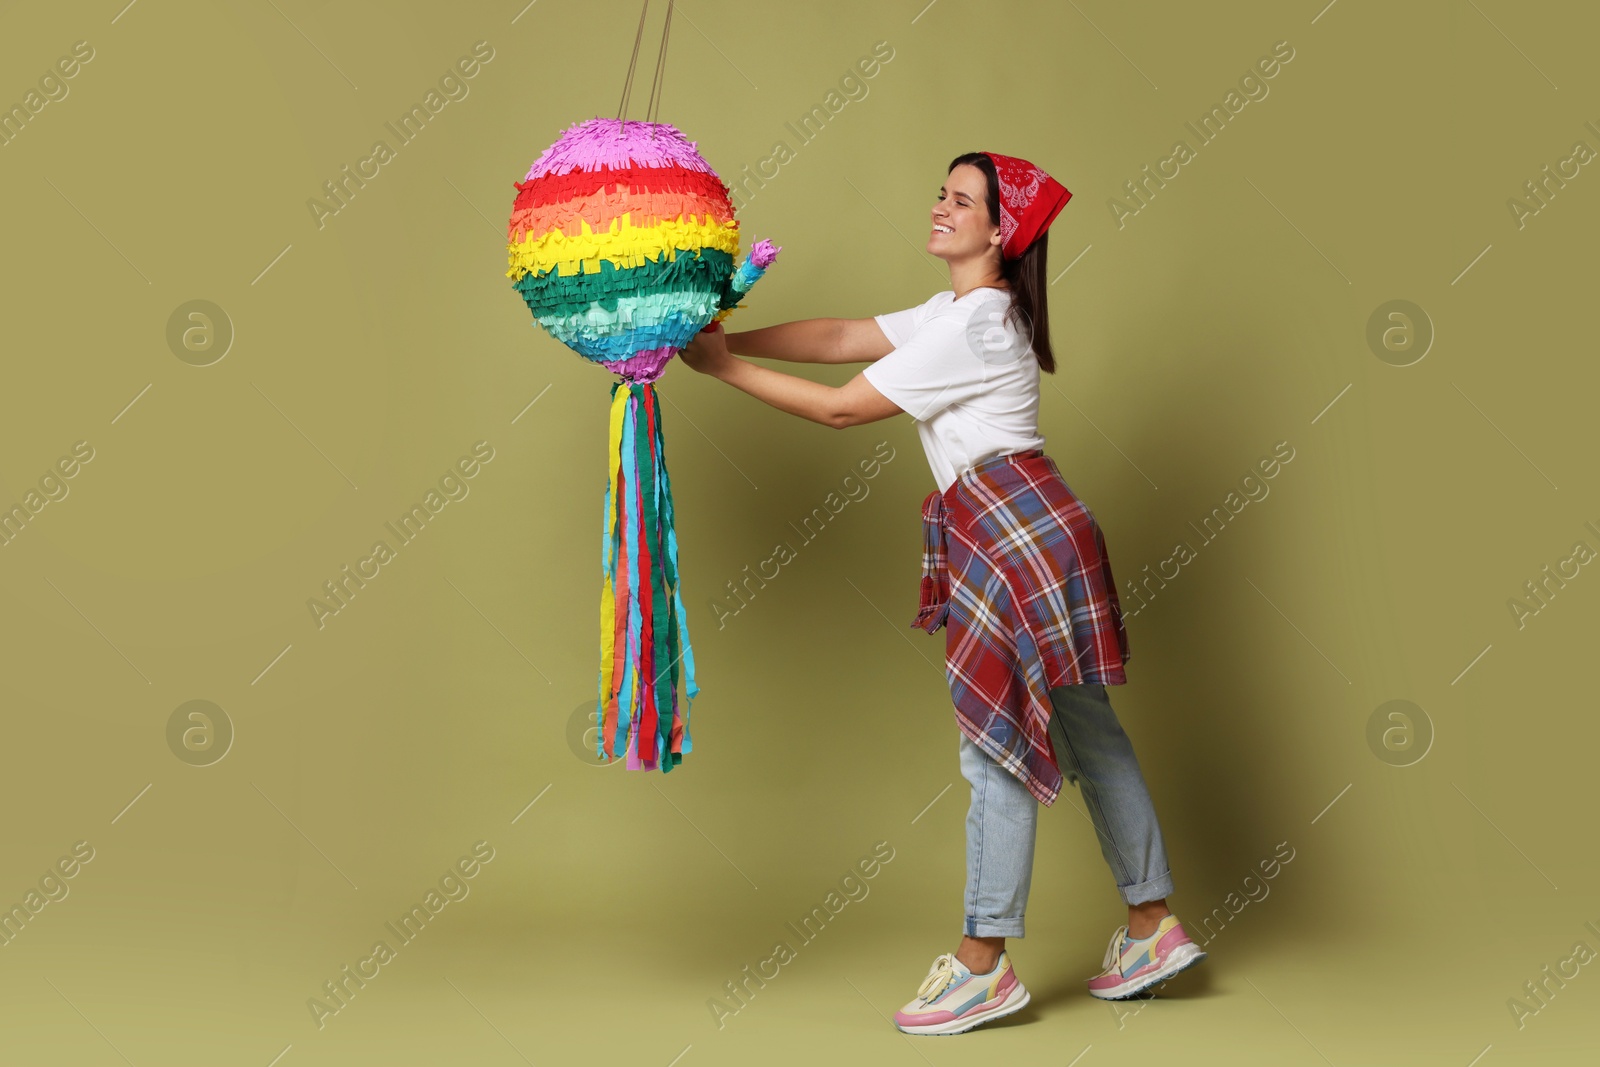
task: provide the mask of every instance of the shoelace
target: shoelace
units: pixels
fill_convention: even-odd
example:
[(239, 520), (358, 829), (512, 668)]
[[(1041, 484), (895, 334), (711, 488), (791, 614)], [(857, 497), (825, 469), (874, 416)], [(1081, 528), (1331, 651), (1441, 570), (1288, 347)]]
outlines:
[(1121, 973), (1120, 962), (1120, 952), (1122, 940), (1128, 929), (1127, 925), (1123, 925), (1118, 928), (1111, 938), (1103, 960), (1103, 969), (1109, 969), (1116, 963), (1119, 975)]
[(956, 959), (952, 953), (943, 953), (936, 958), (932, 967), (918, 989), (918, 998), (929, 1004), (946, 989), (955, 978)]
[[(1128, 926), (1122, 925), (1113, 935), (1103, 959), (1103, 969), (1109, 969), (1116, 961), (1119, 975), (1121, 972), (1120, 960), (1122, 949), (1122, 940), (1128, 932)], [(1148, 937), (1144, 939), (1128, 939), (1129, 946), (1136, 944), (1141, 940), (1148, 940)]]

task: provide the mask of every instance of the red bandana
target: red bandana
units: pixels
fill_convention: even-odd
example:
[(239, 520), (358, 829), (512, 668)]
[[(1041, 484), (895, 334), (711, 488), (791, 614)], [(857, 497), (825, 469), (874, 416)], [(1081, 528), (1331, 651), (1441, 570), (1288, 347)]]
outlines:
[(1073, 194), (1044, 171), (1028, 161), (1020, 158), (986, 152), (996, 168), (1000, 197), (1000, 230), (1003, 241), (1002, 252), (1005, 259), (1014, 259), (1022, 255), (1038, 236), (1044, 233)]

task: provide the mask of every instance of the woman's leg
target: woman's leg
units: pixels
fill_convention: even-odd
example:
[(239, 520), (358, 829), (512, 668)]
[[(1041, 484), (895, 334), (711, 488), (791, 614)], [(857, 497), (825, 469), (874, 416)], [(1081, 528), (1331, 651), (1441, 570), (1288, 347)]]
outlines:
[(1158, 821), (1131, 743), (1112, 709), (1104, 684), (1058, 686), (1050, 691), (1054, 712), (1048, 725), (1063, 778), (1079, 786), (1104, 855), (1130, 913), (1130, 935), (1136, 937), (1151, 930), (1166, 912), (1165, 898), (1174, 889)]
[(1021, 782), (964, 735), (960, 733), (960, 768), (972, 789), (967, 821), (967, 877), (964, 901), (964, 938), (955, 956), (974, 973), (982, 974), (994, 970), (1006, 937), (1024, 937), (1024, 915), (1031, 885), (1038, 802)]

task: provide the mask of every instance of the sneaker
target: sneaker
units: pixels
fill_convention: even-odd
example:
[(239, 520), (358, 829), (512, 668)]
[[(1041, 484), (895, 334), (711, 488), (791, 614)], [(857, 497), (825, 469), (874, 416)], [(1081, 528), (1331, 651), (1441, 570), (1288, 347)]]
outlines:
[(894, 1014), (894, 1022), (898, 1029), (909, 1034), (951, 1035), (964, 1032), (991, 1020), (1016, 1012), (1029, 1003), (1030, 994), (1016, 976), (1007, 951), (1002, 950), (995, 969), (985, 974), (974, 974), (950, 952), (937, 957), (919, 988), (917, 997)]
[(1100, 999), (1117, 1000), (1130, 998), (1206, 958), (1207, 953), (1190, 939), (1175, 916), (1170, 914), (1162, 918), (1155, 931), (1147, 937), (1136, 941), (1128, 938), (1125, 924), (1114, 933), (1103, 960), (1103, 972), (1087, 981), (1090, 994)]

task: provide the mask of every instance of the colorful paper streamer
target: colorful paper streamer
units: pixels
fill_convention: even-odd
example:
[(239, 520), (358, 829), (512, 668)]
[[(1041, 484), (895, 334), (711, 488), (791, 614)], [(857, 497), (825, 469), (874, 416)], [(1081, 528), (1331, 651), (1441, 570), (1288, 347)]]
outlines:
[[(741, 236), (727, 187), (679, 130), (668, 124), (596, 117), (571, 126), (536, 159), (520, 183), (507, 228), (510, 279), (540, 327), (567, 347), (618, 376), (611, 388), (608, 479), (604, 496), (597, 757), (626, 759), (628, 769), (669, 771), (692, 749), (688, 710), (698, 690), (678, 567), (678, 549), (656, 379), (699, 330), (731, 313), (776, 257), (779, 248), (762, 239), (736, 268)], [(684, 672), (684, 700), (679, 700), (679, 666)]]

